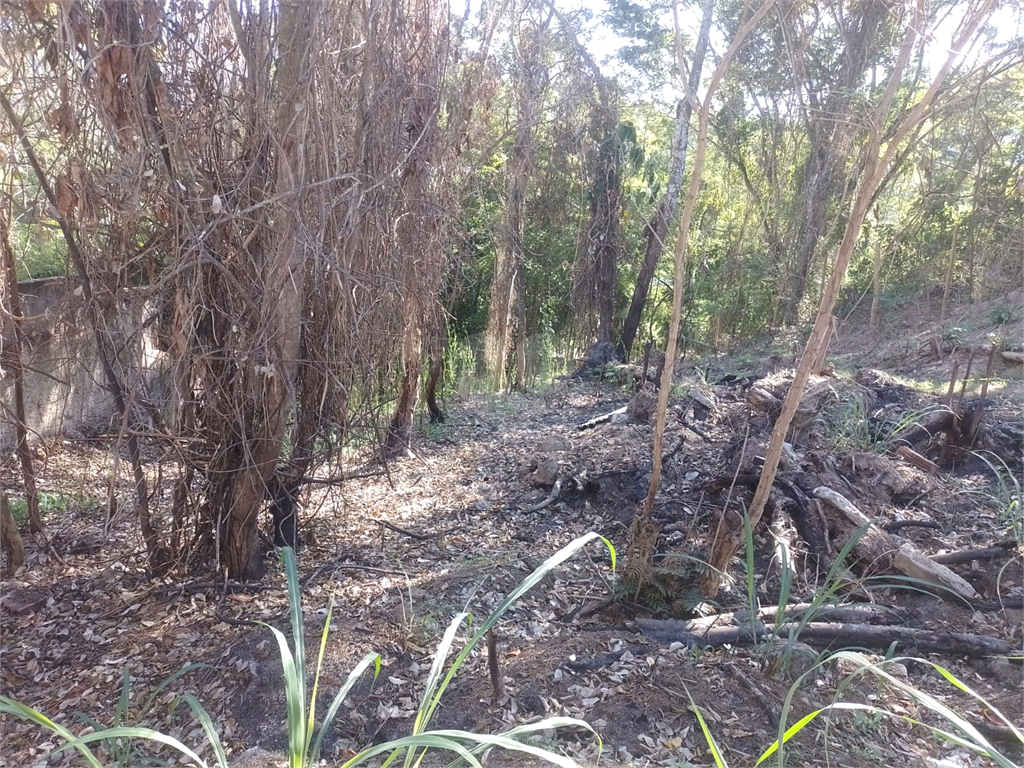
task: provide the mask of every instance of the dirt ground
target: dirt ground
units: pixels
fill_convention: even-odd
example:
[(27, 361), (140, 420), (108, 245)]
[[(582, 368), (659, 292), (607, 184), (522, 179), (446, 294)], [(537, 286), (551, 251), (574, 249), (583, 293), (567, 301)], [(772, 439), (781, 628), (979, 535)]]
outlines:
[[(331, 766), (366, 746), (409, 734), (434, 649), (453, 616), (464, 610), (482, 618), (543, 560), (581, 534), (596, 530), (615, 544), (620, 572), (627, 558), (629, 526), (645, 495), (650, 477), (652, 426), (618, 418), (581, 430), (580, 425), (630, 403), (628, 385), (565, 380), (537, 394), (450, 399), (445, 425), (420, 425), (411, 453), (386, 465), (353, 465), (347, 471), (364, 475), (339, 485), (311, 484), (304, 500), (300, 562), (309, 656), (315, 658), (329, 600), (336, 603), (320, 688), (322, 712), (358, 660), (371, 651), (382, 655), (382, 671), (353, 690), (325, 745)], [(204, 742), (198, 723), (167, 708), (179, 692), (196, 693), (235, 752), (257, 745), (274, 752), (285, 747), (284, 702), (277, 648), (268, 630), (229, 622), (260, 619), (287, 628), (284, 576), (273, 567), (263, 584), (220, 597), (213, 573), (179, 573), (164, 581), (147, 577), (140, 539), (125, 503), (108, 519), (109, 499), (129, 500), (127, 484), (111, 481), (117, 453), (114, 437), (55, 441), (39, 446), (42, 488), (54, 499), (46, 518), (50, 543), (28, 535), (29, 566), (0, 585), (1, 692), (81, 732), (77, 712), (110, 726), (126, 669), (130, 676), (129, 723), (145, 721), (196, 745)], [(620, 592), (615, 604), (591, 611), (615, 590), (609, 552), (596, 542), (541, 582), (498, 624), (498, 657), (504, 694), (495, 701), (484, 648), (474, 652), (446, 693), (432, 726), (494, 733), (549, 715), (583, 718), (600, 734), (600, 743), (583, 728), (543, 733), (540, 743), (586, 764), (704, 766), (714, 763), (693, 708), (699, 710), (729, 765), (752, 765), (784, 726), (834, 702), (867, 704), (939, 727), (939, 717), (906, 694), (809, 645), (772, 642), (703, 647), (653, 637), (641, 628), (642, 619), (664, 617)], [(851, 409), (843, 393), (869, 390), (888, 421), (921, 416), (945, 394), (953, 363), (1000, 332), (1020, 349), (1022, 321), (992, 326), (993, 303), (959, 310), (957, 335), (945, 324), (886, 324), (886, 334), (841, 329), (834, 345), (837, 395), (793, 442), (800, 471), (814, 473), (826, 462), (845, 485), (838, 489), (879, 525), (902, 519), (933, 524), (899, 531), (926, 555), (986, 547), (1020, 534), (1020, 448), (1010, 427), (1004, 442), (1012, 469), (997, 483), (994, 463), (962, 455), (933, 473), (906, 463), (882, 444), (862, 444), (866, 412)], [(791, 348), (775, 346), (679, 365), (665, 447), (665, 467), (655, 512), (661, 554), (704, 555), (725, 504), (740, 510), (751, 494), (716, 492), (715, 481), (733, 476), (767, 441), (771, 421), (748, 406), (746, 392), (762, 376), (784, 374)], [(1022, 648), (1023, 561), (1019, 540), (996, 557), (950, 566), (979, 593), (975, 604), (942, 598), (886, 574), (872, 575), (866, 597), (903, 627), (984, 636)], [(849, 709), (818, 718), (788, 744), (784, 762), (802, 766), (974, 766), (974, 755), (898, 718)], [(896, 654), (917, 657), (888, 667), (893, 676), (957, 711), (1019, 763), (1024, 756), (999, 719), (924, 661), (939, 663), (1020, 727), (1024, 726), (1024, 673), (1016, 661), (909, 650)], [(825, 584), (787, 520), (774, 519), (754, 531), (753, 574), (741, 556), (731, 565), (732, 584), (694, 613), (726, 612), (776, 604), (782, 587), (780, 542), (792, 547), (795, 572), (789, 603), (809, 602)], [(59, 744), (34, 726), (3, 717), (0, 766), (74, 765), (71, 756), (44, 757)], [(1022, 367), (1000, 359), (989, 384), (984, 425), (1022, 424)], [(146, 710), (146, 699), (167, 676), (194, 662), (207, 664), (162, 689)], [(20, 488), (14, 460), (3, 463), (0, 479), (13, 496)], [(837, 593), (838, 601), (855, 602), (866, 595), (852, 586)], [(490, 766), (534, 764), (494, 753)], [(988, 353), (978, 352), (973, 377), (982, 375)], [(152, 476), (173, 470), (153, 458)], [(964, 398), (977, 397), (980, 383), (972, 379)]]

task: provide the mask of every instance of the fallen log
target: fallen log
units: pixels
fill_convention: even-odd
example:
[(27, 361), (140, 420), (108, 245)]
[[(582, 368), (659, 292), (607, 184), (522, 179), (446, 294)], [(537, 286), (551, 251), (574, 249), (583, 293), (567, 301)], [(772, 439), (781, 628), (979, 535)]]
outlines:
[[(795, 625), (789, 628), (795, 639), (823, 651), (836, 651), (844, 649), (865, 649), (903, 654), (914, 652), (978, 658), (992, 656), (1008, 656), (1019, 655), (1019, 648), (996, 637), (950, 632), (918, 629), (889, 625), (837, 624), (811, 622), (798, 629)], [(773, 634), (765, 628), (739, 627), (718, 627), (702, 632), (684, 632), (667, 630), (660, 627), (661, 622), (641, 619), (636, 623), (647, 635), (662, 642), (679, 642), (698, 647), (719, 647), (724, 645), (745, 646), (755, 645), (770, 638)], [(784, 627), (781, 635), (784, 639), (788, 636)]]
[(751, 623), (760, 630), (766, 629), (764, 625), (774, 623), (786, 624), (800, 621), (808, 612), (813, 611), (813, 618), (820, 623), (859, 624), (883, 624), (903, 618), (896, 609), (878, 604), (814, 605), (810, 603), (800, 603), (782, 607), (783, 617), (778, 619), (780, 608), (776, 606), (766, 606), (753, 613), (748, 609), (686, 620), (676, 619), (638, 619), (636, 625), (644, 629), (697, 635), (719, 628), (750, 627)]
[(894, 569), (910, 577), (936, 586), (949, 591), (969, 601), (980, 597), (971, 585), (944, 565), (931, 560), (909, 542), (898, 543), (888, 534), (871, 521), (847, 499), (832, 489), (823, 486), (814, 489), (813, 495), (844, 515), (849, 523), (865, 530), (853, 550), (861, 560), (866, 562), (877, 572)]
[(939, 468), (937, 464), (908, 447), (904, 445), (901, 445), (896, 447), (896, 452), (907, 462), (931, 474), (937, 474)]

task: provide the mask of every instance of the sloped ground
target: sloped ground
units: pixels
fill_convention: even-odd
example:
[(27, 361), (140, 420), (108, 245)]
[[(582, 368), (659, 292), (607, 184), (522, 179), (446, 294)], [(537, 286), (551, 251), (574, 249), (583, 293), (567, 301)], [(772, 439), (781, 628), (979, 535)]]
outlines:
[[(325, 752), (333, 765), (363, 746), (408, 734), (433, 649), (454, 614), (466, 610), (480, 618), (545, 558), (583, 532), (598, 531), (614, 542), (621, 563), (626, 557), (628, 527), (648, 487), (652, 427), (618, 420), (580, 431), (579, 424), (627, 404), (630, 394), (612, 385), (558, 383), (541, 396), (477, 397), (449, 404), (448, 424), (421, 429), (412, 453), (373, 475), (334, 486), (313, 486), (304, 504), (306, 546), (300, 558), (311, 659), (315, 654), (329, 599), (337, 602), (321, 688), (324, 706), (366, 652), (381, 652), (384, 667), (377, 680), (361, 683), (340, 715)], [(165, 713), (176, 692), (193, 691), (206, 704), (232, 747), (283, 748), (283, 697), (276, 646), (266, 630), (223, 622), (216, 616), (287, 624), (283, 575), (274, 570), (261, 588), (240, 590), (218, 605), (215, 575), (178, 575), (173, 582), (148, 581), (133, 524), (122, 511), (104, 528), (113, 443), (52, 442), (46, 449), (44, 480), (71, 508), (50, 513), (47, 521), (62, 563), (50, 556), (40, 540), (30, 540), (31, 562), (27, 571), (3, 582), (0, 621), (3, 692), (68, 724), (77, 710), (109, 725), (125, 669), (130, 670), (134, 711), (168, 674), (197, 661), (215, 666), (188, 674), (161, 693), (146, 718), (196, 744), (203, 743), (197, 724), (186, 718), (171, 722)], [(713, 762), (690, 704), (692, 697), (731, 765), (751, 765), (776, 735), (787, 692), (808, 659), (786, 666), (770, 647), (691, 650), (643, 635), (633, 621), (650, 613), (627, 600), (580, 618), (580, 609), (608, 596), (614, 579), (607, 553), (594, 544), (536, 587), (499, 625), (501, 671), (506, 696), (494, 702), (485, 654), (477, 651), (450, 687), (432, 725), (493, 732), (545, 715), (564, 714), (586, 719), (602, 734), (604, 763), (639, 765), (706, 765)], [(939, 527), (903, 529), (926, 554), (985, 546), (1005, 538), (1019, 512), (985, 463), (965, 462), (934, 477), (864, 444), (842, 396), (796, 442), (808, 471), (828, 459), (848, 485), (842, 489), (869, 517), (929, 520)], [(764, 375), (763, 365), (721, 360), (680, 374), (679, 394), (698, 387), (714, 407), (677, 397), (666, 440), (665, 471), (655, 513), (663, 551), (703, 553), (726, 497), (708, 490), (708, 482), (733, 475), (767, 440), (769, 421), (746, 406), (743, 374)], [(850, 711), (814, 723), (790, 743), (788, 765), (975, 765), (966, 753), (898, 720)], [(989, 635), (1021, 646), (1022, 561), (1019, 547), (1000, 559), (955, 566), (986, 598), (1019, 608), (976, 608), (889, 586), (872, 591), (874, 601), (892, 607), (907, 626)], [(936, 725), (936, 717), (906, 697), (833, 663), (799, 683), (785, 723), (835, 701), (869, 703)], [(1022, 667), (1001, 659), (972, 660), (931, 655), (1019, 725), (1024, 722)], [(998, 737), (998, 722), (926, 664), (904, 662), (893, 669), (898, 678), (937, 697)], [(760, 603), (771, 606), (781, 586), (775, 543), (788, 527), (777, 520), (754, 534), (755, 590)], [(57, 746), (34, 727), (4, 719), (0, 766), (28, 766)], [(599, 759), (596, 741), (583, 731), (545, 735), (546, 743), (591, 766)], [(1021, 420), (1021, 402), (993, 386), (989, 422)], [(937, 396), (891, 385), (899, 412), (917, 413)], [(718, 596), (721, 611), (748, 604), (743, 562), (735, 562), (735, 588)], [(791, 601), (809, 600), (820, 586), (817, 575), (800, 570)], [(3, 466), (4, 487), (18, 488), (13, 461)], [(1008, 368), (999, 374), (1011, 388), (1020, 375)], [(490, 765), (524, 764), (495, 754)], [(72, 764), (72, 756), (58, 756), (49, 765)]]

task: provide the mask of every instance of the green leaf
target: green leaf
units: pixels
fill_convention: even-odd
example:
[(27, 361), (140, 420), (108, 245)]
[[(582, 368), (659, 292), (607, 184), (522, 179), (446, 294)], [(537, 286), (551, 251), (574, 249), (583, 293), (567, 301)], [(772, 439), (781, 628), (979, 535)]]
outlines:
[(180, 698), (188, 705), (206, 733), (207, 739), (213, 749), (220, 768), (228, 768), (228, 760), (218, 733), (207, 711), (193, 694), (183, 694)]
[(370, 653), (363, 658), (350, 673), (345, 683), (335, 696), (328, 709), (323, 722), (314, 742), (308, 758), (309, 764), (314, 764), (318, 758), (324, 737), (335, 717), (340, 707), (357, 680), (371, 662), (375, 665), (374, 677), (378, 676), (381, 666), (381, 658), (379, 654)]
[(5, 713), (36, 724), (43, 727), (72, 744), (89, 764), (93, 768), (104, 768), (92, 752), (83, 745), (76, 743), (77, 739), (68, 729), (54, 722), (36, 710), (13, 700), (5, 696), (0, 696), (0, 713)]

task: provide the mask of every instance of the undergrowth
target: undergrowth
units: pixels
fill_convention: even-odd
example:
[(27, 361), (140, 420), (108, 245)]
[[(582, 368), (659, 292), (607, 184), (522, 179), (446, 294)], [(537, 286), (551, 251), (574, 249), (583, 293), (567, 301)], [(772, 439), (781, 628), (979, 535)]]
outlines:
[[(567, 768), (575, 768), (577, 764), (566, 756), (531, 742), (533, 738), (561, 728), (581, 728), (597, 734), (585, 721), (567, 717), (549, 717), (492, 735), (456, 730), (428, 730), (429, 724), (455, 674), (503, 614), (520, 598), (559, 565), (596, 538), (601, 538), (610, 550), (614, 569), (615, 550), (607, 540), (593, 533), (579, 537), (546, 560), (508, 595), (476, 630), (446, 670), (445, 665), (459, 629), (465, 622), (472, 626), (472, 615), (461, 612), (452, 620), (437, 647), (410, 736), (367, 747), (343, 763), (343, 768), (350, 768), (382, 755), (382, 768), (402, 759), (404, 766), (420, 765), (428, 751), (441, 750), (454, 756), (452, 765), (465, 764), (480, 768), (483, 757), (494, 748), (517, 752)], [(310, 691), (307, 696), (308, 667), (305, 652), (304, 624), (297, 568), (293, 551), (288, 547), (281, 552), (287, 579), (292, 642), (277, 628), (264, 624), (278, 643), (285, 685), (289, 768), (309, 768), (318, 764), (325, 734), (329, 732), (338, 711), (360, 676), (372, 665), (375, 677), (382, 665), (379, 654), (369, 653), (356, 665), (320, 720), (316, 712), (317, 692), (334, 605), (329, 605)], [(127, 725), (130, 678), (126, 671), (110, 728), (88, 719), (88, 731), (78, 735), (34, 709), (0, 695), (0, 712), (37, 724), (66, 742), (49, 754), (50, 758), (75, 749), (91, 768), (103, 768), (103, 763), (90, 745), (102, 744), (113, 765), (136, 766), (149, 760), (137, 741), (166, 746), (203, 768), (211, 765), (199, 755), (204, 746), (189, 746), (177, 738), (148, 727)], [(171, 713), (182, 703), (191, 710), (206, 737), (206, 746), (213, 752), (214, 766), (229, 768), (227, 753), (209, 713), (193, 694), (185, 694), (175, 699)], [(182, 669), (163, 682), (136, 714), (142, 719), (161, 690), (193, 668)]]

